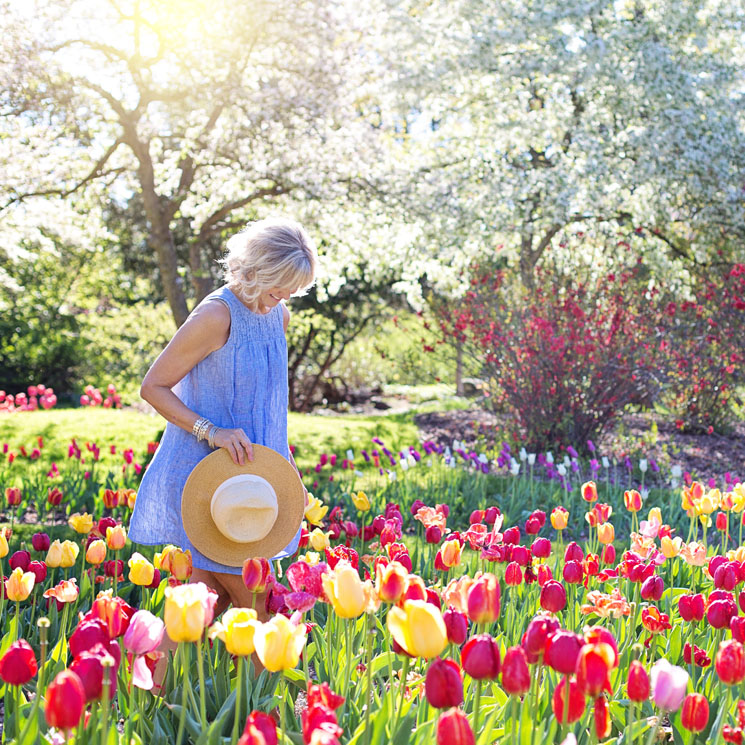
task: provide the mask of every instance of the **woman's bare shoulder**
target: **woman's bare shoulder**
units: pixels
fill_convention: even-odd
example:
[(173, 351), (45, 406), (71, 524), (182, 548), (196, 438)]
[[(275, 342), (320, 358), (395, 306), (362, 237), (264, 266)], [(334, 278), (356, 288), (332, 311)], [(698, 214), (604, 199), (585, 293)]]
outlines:
[(190, 314), (182, 329), (187, 331), (192, 340), (196, 339), (205, 340), (213, 350), (220, 348), (226, 343), (230, 332), (231, 320), (230, 310), (224, 302), (213, 298), (201, 302)]

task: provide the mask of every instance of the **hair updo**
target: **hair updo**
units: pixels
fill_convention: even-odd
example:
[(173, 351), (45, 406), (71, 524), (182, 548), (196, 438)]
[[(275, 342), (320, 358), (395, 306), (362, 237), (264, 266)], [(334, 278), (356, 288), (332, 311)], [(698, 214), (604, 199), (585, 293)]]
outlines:
[(224, 278), (229, 288), (233, 291), (252, 309), (257, 310), (259, 296), (271, 288), (298, 288), (295, 296), (305, 294), (313, 285), (318, 264), (318, 256), (312, 241), (302, 226), (294, 220), (283, 218), (268, 218), (251, 223), (243, 230), (230, 238), (227, 243), (227, 254), (221, 261), (224, 267)]

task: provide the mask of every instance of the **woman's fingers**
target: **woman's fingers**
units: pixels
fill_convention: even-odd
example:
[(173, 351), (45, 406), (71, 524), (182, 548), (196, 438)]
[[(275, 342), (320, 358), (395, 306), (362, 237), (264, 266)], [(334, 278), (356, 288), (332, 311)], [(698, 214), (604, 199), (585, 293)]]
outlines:
[(252, 443), (246, 438), (242, 445), (245, 450), (248, 461), (253, 461), (253, 452)]
[(234, 463), (242, 465), (240, 455), (242, 451), (236, 446), (231, 437), (231, 439), (227, 446), (228, 451)]

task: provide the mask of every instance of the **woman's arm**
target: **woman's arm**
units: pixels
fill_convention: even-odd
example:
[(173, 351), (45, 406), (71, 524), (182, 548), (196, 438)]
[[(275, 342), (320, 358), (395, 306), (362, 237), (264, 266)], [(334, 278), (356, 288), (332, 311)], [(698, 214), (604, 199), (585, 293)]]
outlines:
[[(222, 302), (216, 301), (199, 305), (174, 336), (147, 373), (141, 385), (140, 395), (154, 407), (165, 419), (190, 433), (197, 419), (210, 413), (192, 411), (173, 393), (172, 388), (199, 362), (226, 343), (230, 330), (230, 311)], [(242, 429), (219, 429), (213, 440), (217, 446), (226, 448), (235, 462), (242, 464), (244, 449), (249, 460), (253, 459), (251, 444)]]

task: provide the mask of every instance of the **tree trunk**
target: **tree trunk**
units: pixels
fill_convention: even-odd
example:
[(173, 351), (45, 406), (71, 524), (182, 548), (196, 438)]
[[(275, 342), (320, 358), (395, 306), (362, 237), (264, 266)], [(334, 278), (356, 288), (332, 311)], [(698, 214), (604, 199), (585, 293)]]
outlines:
[(197, 304), (212, 291), (214, 287), (212, 278), (202, 265), (202, 256), (199, 243), (195, 241), (190, 245), (189, 252), (189, 261), (191, 273), (191, 280), (194, 290)]
[(465, 394), (463, 380), (463, 342), (460, 340), (456, 340), (456, 368), (455, 372), (456, 394), (458, 396), (464, 396)]

